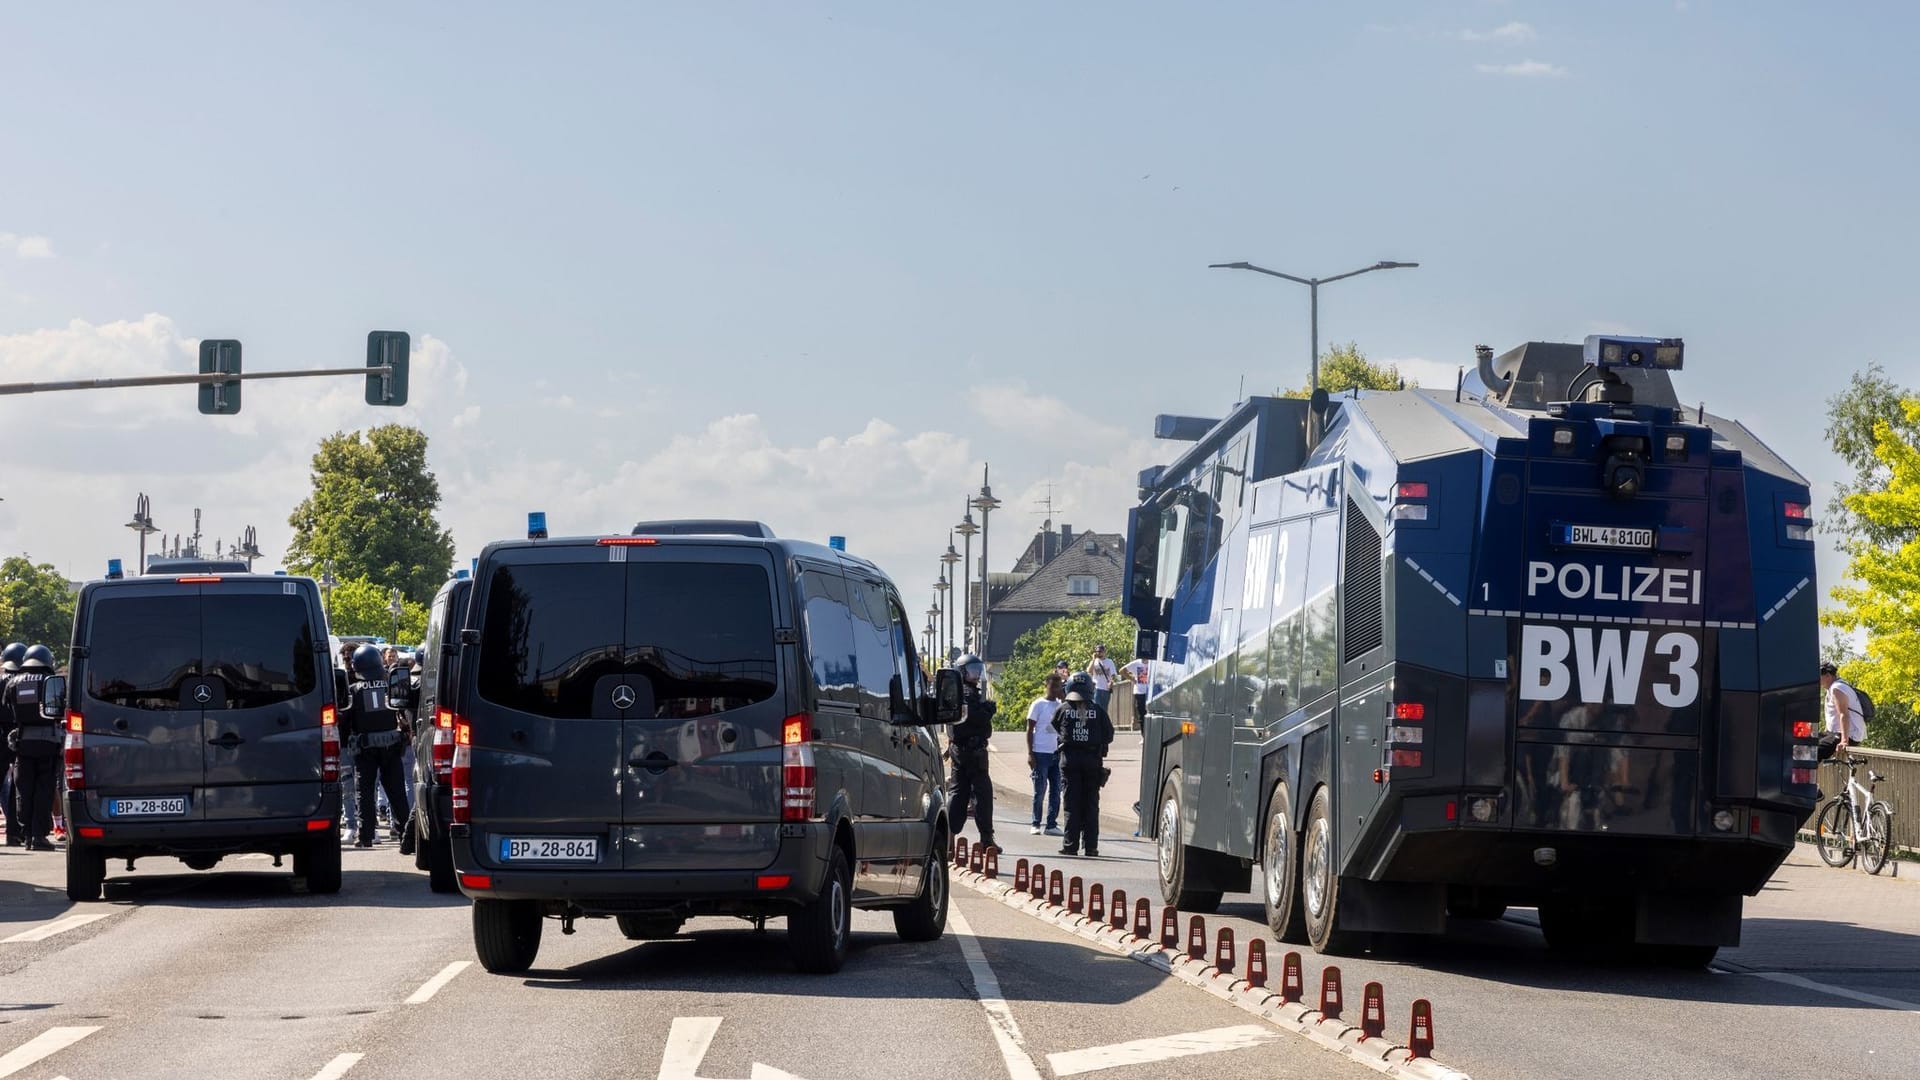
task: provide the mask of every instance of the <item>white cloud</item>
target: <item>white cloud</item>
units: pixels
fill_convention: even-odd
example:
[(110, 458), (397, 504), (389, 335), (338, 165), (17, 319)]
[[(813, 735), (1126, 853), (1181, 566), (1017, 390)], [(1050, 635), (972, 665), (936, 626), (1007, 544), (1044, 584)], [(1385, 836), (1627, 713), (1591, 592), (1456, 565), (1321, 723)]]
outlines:
[(18, 258), (25, 259), (53, 258), (55, 255), (49, 238), (42, 236), (23, 236), (8, 232), (0, 232), (0, 251), (11, 249)]
[(1465, 30), (1456, 32), (1453, 36), (1459, 40), (1468, 42), (1485, 43), (1517, 44), (1535, 40), (1536, 32), (1530, 24), (1519, 21), (1512, 21), (1487, 31)]
[(1476, 64), (1475, 71), (1485, 74), (1519, 77), (1562, 77), (1568, 74), (1568, 69), (1557, 65), (1530, 59), (1526, 59), (1517, 63), (1507, 64)]

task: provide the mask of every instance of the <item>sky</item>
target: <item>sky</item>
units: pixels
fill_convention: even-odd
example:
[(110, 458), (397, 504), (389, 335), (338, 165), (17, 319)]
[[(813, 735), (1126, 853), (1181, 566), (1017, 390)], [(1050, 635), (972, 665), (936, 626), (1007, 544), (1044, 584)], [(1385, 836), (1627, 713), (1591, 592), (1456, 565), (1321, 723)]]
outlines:
[[(737, 515), (815, 540), (836, 534), (891, 573), (912, 611), (926, 611), (948, 533), (988, 465), (997, 496), (991, 569), (1006, 570), (1053, 504), (1055, 523), (1119, 533), (1140, 471), (1181, 449), (1149, 438), (1155, 413), (1221, 416), (1241, 394), (1303, 384), (1309, 348), (1305, 289), (1207, 264), (1246, 259), (1302, 276), (1326, 276), (1391, 258), (1421, 265), (1328, 285), (1320, 301), (1321, 343), (1352, 341), (1428, 385), (1447, 385), (1474, 349), (1621, 331), (1686, 338), (1680, 397), (1742, 420), (1811, 479), (1823, 505), (1841, 465), (1823, 442), (1824, 401), (1869, 361), (1920, 387), (1913, 252), (1920, 249), (1920, 71), (1909, 62), (1920, 8), (1692, 1), (1604, 4), (1461, 1), (1451, 3), (326, 5), (7, 5), (0, 15), (0, 383), (193, 371), (199, 338), (242, 339), (247, 370), (360, 366), (369, 329), (411, 331), (416, 363), (408, 408), (367, 408), (358, 378), (247, 383), (239, 416), (201, 417), (190, 386), (0, 397), (0, 554), (25, 553), (84, 579), (135, 548), (125, 523), (142, 491), (169, 534), (203, 510), (208, 545), (252, 526), (275, 566), (322, 436), (394, 420), (423, 426), (461, 562), (543, 509), (555, 535), (624, 530), (641, 517)], [(1845, 567), (1823, 551), (1823, 585)]]

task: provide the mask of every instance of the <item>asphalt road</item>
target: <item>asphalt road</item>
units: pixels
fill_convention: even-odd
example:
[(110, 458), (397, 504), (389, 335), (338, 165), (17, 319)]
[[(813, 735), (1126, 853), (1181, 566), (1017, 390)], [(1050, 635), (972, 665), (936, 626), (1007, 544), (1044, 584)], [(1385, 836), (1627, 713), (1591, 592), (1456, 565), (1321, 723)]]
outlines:
[[(1390, 1030), (1404, 1041), (1409, 1003), (1420, 996), (1432, 1000), (1438, 1059), (1481, 1080), (1534, 1080), (1545, 1077), (1657, 1077), (1675, 1080), (1832, 1080), (1839, 1077), (1913, 1077), (1920, 1067), (1920, 864), (1902, 864), (1905, 877), (1878, 876), (1824, 867), (1811, 847), (1800, 846), (1761, 894), (1746, 901), (1742, 946), (1721, 950), (1713, 972), (1689, 973), (1573, 962), (1547, 952), (1533, 910), (1516, 910), (1493, 923), (1453, 921), (1443, 939), (1403, 939), (1364, 956), (1338, 959), (1350, 1001), (1367, 980), (1384, 984)], [(1138, 735), (1123, 732), (1109, 761), (1115, 774), (1103, 793), (1101, 859), (1059, 857), (1060, 840), (1027, 833), (1031, 792), (1019, 735), (995, 738), (996, 821), (1004, 878), (1022, 855), (1152, 901), (1156, 927), (1160, 909), (1154, 846), (1132, 838), (1131, 806), (1137, 797)], [(1260, 893), (1228, 897), (1208, 930), (1231, 924), (1239, 941), (1266, 934), (1273, 958), (1293, 947), (1302, 952), (1310, 989), (1326, 961), (1302, 946), (1279, 946), (1266, 931)]]
[[(73, 906), (63, 898), (63, 857), (0, 848), (0, 1078), (283, 1078), (587, 1076), (778, 1080), (834, 1078), (1091, 1076), (1135, 1080), (1179, 1072), (1199, 1078), (1356, 1078), (1370, 1073), (1221, 1001), (962, 888), (946, 938), (926, 946), (901, 943), (885, 913), (857, 915), (852, 957), (837, 976), (800, 976), (791, 970), (778, 924), (759, 935), (741, 920), (696, 920), (677, 941), (628, 943), (608, 921), (585, 921), (571, 938), (550, 921), (537, 967), (522, 976), (489, 976), (473, 960), (466, 901), (431, 895), (422, 876), (390, 846), (346, 853), (346, 886), (337, 897), (308, 896), (265, 858), (232, 860), (205, 874), (159, 858), (109, 881), (106, 902)], [(1178, 1048), (1207, 1051), (1176, 1059), (1149, 1060)]]

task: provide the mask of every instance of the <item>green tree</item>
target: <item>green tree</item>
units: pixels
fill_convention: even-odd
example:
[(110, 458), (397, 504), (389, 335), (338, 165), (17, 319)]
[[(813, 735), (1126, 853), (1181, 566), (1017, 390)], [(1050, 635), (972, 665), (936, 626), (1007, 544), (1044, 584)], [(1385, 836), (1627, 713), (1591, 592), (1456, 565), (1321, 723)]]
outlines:
[(1920, 427), (1911, 422), (1901, 407), (1901, 399), (1913, 397), (1915, 392), (1894, 384), (1877, 362), (1853, 374), (1846, 389), (1828, 400), (1828, 424), (1823, 434), (1851, 471), (1852, 479), (1838, 483), (1821, 526), (1823, 530), (1838, 536), (1840, 549), (1850, 552), (1860, 543), (1896, 547), (1915, 537), (1915, 524), (1880, 523), (1864, 519), (1847, 506), (1850, 495), (1882, 489), (1888, 480), (1888, 467), (1876, 452), (1876, 426), (1885, 423), (1897, 437), (1910, 444), (1920, 441)]
[(416, 644), (424, 638), (429, 612), (428, 606), (403, 598), (397, 639), (390, 603), (389, 586), (358, 578), (342, 581), (330, 591), (327, 598), (329, 628), (334, 635), (371, 635), (389, 639), (398, 644)]
[(363, 432), (337, 433), (322, 440), (312, 462), (312, 493), (294, 510), (289, 520), (294, 532), (286, 559), (293, 572), (318, 576), (329, 561), (337, 579), (359, 579), (399, 588), (408, 599), (427, 604), (449, 575), (454, 549), (452, 535), (440, 527), (435, 514), (441, 499), (437, 480), (427, 466), (428, 437), (419, 429), (403, 425), (383, 425)]
[[(1332, 394), (1355, 388), (1366, 390), (1403, 390), (1409, 385), (1396, 364), (1370, 362), (1354, 341), (1343, 345), (1335, 344), (1321, 355), (1319, 369), (1320, 386)], [(1308, 398), (1312, 387), (1304, 385), (1299, 388), (1285, 392), (1282, 396), (1297, 398)]]
[(50, 645), (62, 665), (66, 662), (74, 615), (74, 594), (64, 576), (51, 564), (35, 564), (22, 555), (0, 561), (0, 645), (15, 641)]
[(1118, 666), (1131, 661), (1138, 628), (1136, 621), (1120, 613), (1116, 605), (1058, 617), (1022, 635), (1014, 644), (1012, 655), (992, 681), (992, 695), (1000, 704), (995, 726), (1004, 730), (1023, 730), (1027, 705), (1043, 693), (1045, 680), (1057, 660), (1064, 658), (1078, 670), (1083, 670), (1097, 643), (1106, 645), (1109, 657)]
[(1847, 580), (1830, 591), (1837, 606), (1822, 614), (1827, 625), (1865, 635), (1865, 655), (1842, 666), (1841, 675), (1874, 697), (1877, 715), (1869, 735), (1869, 745), (1885, 745), (1883, 739), (1912, 738), (1896, 720), (1903, 714), (1911, 718), (1920, 689), (1920, 397), (1908, 396), (1899, 401), (1900, 420), (1878, 419), (1871, 426), (1872, 477), (1880, 481), (1876, 489), (1856, 489), (1843, 497), (1844, 509), (1859, 521), (1859, 531), (1846, 546), (1851, 556)]

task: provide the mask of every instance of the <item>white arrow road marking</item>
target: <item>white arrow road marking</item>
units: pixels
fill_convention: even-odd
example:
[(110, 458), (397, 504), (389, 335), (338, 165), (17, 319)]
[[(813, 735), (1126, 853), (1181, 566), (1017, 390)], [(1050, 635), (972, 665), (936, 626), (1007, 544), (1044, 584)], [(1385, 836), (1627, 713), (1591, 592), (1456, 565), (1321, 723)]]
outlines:
[(449, 964), (406, 999), (404, 1003), (410, 1005), (424, 1004), (456, 976), (471, 965), (472, 961), (457, 961)]
[(1239, 1025), (1183, 1034), (1136, 1040), (1124, 1043), (1048, 1055), (1048, 1062), (1056, 1076), (1067, 1076), (1125, 1066), (1254, 1047), (1283, 1038), (1283, 1032), (1261, 1025)]
[(97, 1026), (84, 1027), (58, 1027), (52, 1028), (0, 1058), (0, 1078), (11, 1076), (101, 1029)]
[(311, 1080), (339, 1080), (363, 1058), (363, 1053), (342, 1053), (332, 1060), (315, 1075)]
[(0, 944), (36, 942), (108, 917), (110, 913), (72, 915), (30, 930), (20, 932), (4, 939), (0, 939)]
[[(657, 1080), (700, 1080), (698, 1070), (722, 1022), (721, 1017), (679, 1017), (672, 1021)], [(752, 1066), (750, 1080), (802, 1080), (791, 1073), (755, 1062)]]
[(947, 921), (973, 977), (977, 996), (987, 1014), (989, 1023), (1011, 1080), (1041, 1080), (1041, 1074), (1025, 1048), (1024, 1038), (1008, 1004), (1003, 998), (997, 980), (969, 924), (956, 905), (950, 904)]

